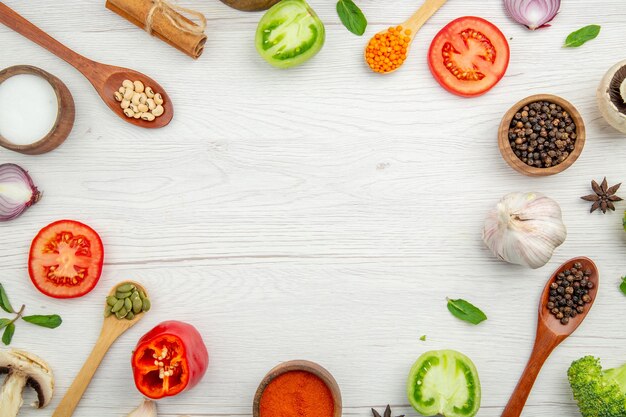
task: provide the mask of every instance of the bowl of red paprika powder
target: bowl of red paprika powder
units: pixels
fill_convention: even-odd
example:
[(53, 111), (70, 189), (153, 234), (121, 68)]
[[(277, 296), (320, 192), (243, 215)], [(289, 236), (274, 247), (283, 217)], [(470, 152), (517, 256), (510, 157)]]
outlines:
[(268, 372), (261, 382), (254, 397), (253, 408), (253, 417), (342, 417), (342, 402), (340, 389), (334, 377), (323, 367), (313, 362), (300, 360), (281, 363)]

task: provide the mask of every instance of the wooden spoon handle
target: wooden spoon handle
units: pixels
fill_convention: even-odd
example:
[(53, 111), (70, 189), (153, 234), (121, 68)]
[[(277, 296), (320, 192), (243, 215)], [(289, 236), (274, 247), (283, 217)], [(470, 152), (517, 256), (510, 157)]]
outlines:
[(10, 8), (0, 1), (0, 22), (32, 41), (38, 44), (73, 66), (77, 69), (82, 72), (92, 61), (73, 51), (65, 46)]
[(91, 353), (78, 374), (67, 392), (59, 404), (52, 416), (53, 417), (71, 417), (100, 364), (108, 350), (119, 335), (111, 332), (102, 332)]
[(411, 39), (415, 34), (428, 20), (433, 14), (447, 2), (447, 0), (426, 0), (422, 6), (404, 23), (404, 26), (412, 30)]
[(551, 333), (543, 332), (538, 333), (533, 350), (521, 377), (512, 395), (501, 416), (502, 417), (519, 417), (529, 396), (536, 379), (544, 363), (550, 354), (559, 344), (563, 339)]

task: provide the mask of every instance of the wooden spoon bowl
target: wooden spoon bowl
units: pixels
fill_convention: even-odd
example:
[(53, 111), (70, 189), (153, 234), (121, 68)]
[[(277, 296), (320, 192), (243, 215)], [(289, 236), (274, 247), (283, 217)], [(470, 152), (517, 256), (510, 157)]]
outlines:
[(281, 375), (291, 371), (303, 371), (311, 373), (321, 379), (329, 389), (334, 401), (334, 410), (333, 417), (342, 417), (342, 399), (339, 387), (333, 376), (323, 367), (313, 362), (302, 360), (295, 360), (279, 364), (268, 372), (261, 382), (256, 392), (253, 403), (253, 417), (260, 417), (260, 404), (262, 395), (269, 384), (276, 378)]
[[(572, 258), (560, 266), (552, 275), (546, 284), (542, 293), (539, 305), (537, 330), (534, 348), (527, 365), (501, 417), (516, 417), (520, 415), (542, 366), (550, 354), (557, 346), (577, 329), (589, 312), (596, 298), (599, 284), (599, 273), (595, 264), (591, 259), (584, 257)], [(594, 284), (593, 288), (588, 291), (592, 301), (586, 304), (584, 312), (569, 320), (568, 324), (564, 325), (548, 310), (547, 305), (549, 300), (550, 286), (556, 279), (559, 273), (572, 267), (577, 262), (582, 264), (582, 270), (590, 270), (591, 274), (588, 280)]]
[[(104, 357), (109, 349), (119, 336), (132, 327), (140, 320), (144, 317), (145, 313), (141, 312), (134, 316), (133, 320), (119, 319), (113, 314), (104, 319), (100, 335), (91, 353), (53, 414), (52, 417), (71, 417)], [(129, 283), (133, 284), (147, 296), (148, 294), (143, 286), (133, 281), (124, 281), (123, 283)], [(117, 283), (110, 292), (109, 295), (115, 295), (116, 289), (121, 283)], [(102, 307), (103, 314), (106, 307), (106, 301)]]
[(57, 117), (53, 127), (47, 135), (35, 142), (25, 145), (19, 145), (12, 142), (0, 135), (0, 146), (10, 150), (24, 154), (35, 155), (46, 153), (60, 146), (66, 139), (72, 130), (75, 118), (75, 107), (72, 95), (67, 87), (60, 79), (49, 73), (37, 67), (26, 65), (16, 65), (0, 71), (0, 84), (9, 78), (16, 75), (25, 74), (36, 75), (46, 80), (52, 87), (57, 97), (57, 102), (58, 108)]
[[(159, 128), (168, 125), (173, 117), (173, 106), (170, 98), (165, 91), (156, 81), (141, 73), (130, 69), (98, 63), (75, 52), (59, 42), (0, 1), (0, 22), (53, 53), (73, 66), (87, 78), (110, 109), (127, 122), (143, 128)], [(126, 79), (133, 81), (140, 81), (146, 86), (150, 86), (156, 93), (160, 93), (163, 97), (164, 113), (151, 122), (127, 117), (118, 103), (115, 99), (114, 94)]]
[[(555, 175), (569, 168), (578, 158), (582, 152), (586, 139), (586, 134), (585, 125), (582, 117), (576, 108), (568, 101), (558, 96), (547, 94), (540, 94), (527, 97), (519, 101), (508, 110), (503, 117), (498, 132), (498, 145), (502, 156), (509, 166), (522, 174), (533, 177)], [(577, 137), (574, 149), (564, 161), (555, 166), (546, 168), (532, 167), (523, 162), (514, 152), (510, 144), (508, 137), (509, 128), (515, 114), (520, 111), (523, 107), (537, 101), (547, 101), (558, 105), (568, 112), (573, 121), (576, 126)]]
[[(153, 79), (141, 73), (128, 68), (118, 67), (98, 63), (91, 61), (98, 67), (88, 76), (85, 74), (95, 88), (102, 99), (113, 112), (126, 121), (137, 126), (145, 128), (159, 128), (169, 124), (173, 117), (174, 111), (172, 103), (170, 98), (162, 87)], [(141, 81), (147, 87), (151, 87), (155, 93), (160, 93), (163, 98), (163, 103), (164, 113), (153, 121), (147, 121), (140, 119), (129, 118), (124, 114), (119, 102), (115, 100), (114, 93), (121, 87), (124, 80)]]

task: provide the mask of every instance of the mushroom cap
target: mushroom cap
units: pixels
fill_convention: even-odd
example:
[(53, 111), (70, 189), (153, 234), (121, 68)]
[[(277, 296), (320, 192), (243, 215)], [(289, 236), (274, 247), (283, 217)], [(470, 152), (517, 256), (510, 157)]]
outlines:
[(54, 379), (53, 374), (48, 364), (42, 359), (35, 355), (28, 352), (16, 349), (0, 350), (0, 374), (6, 373), (22, 375), (27, 379), (27, 384), (37, 392), (38, 400), (32, 407), (42, 408), (48, 405), (52, 397), (54, 389)]
[(603, 77), (597, 90), (597, 100), (600, 111), (605, 120), (613, 127), (622, 133), (626, 133), (626, 114), (621, 112), (612, 100), (610, 95), (611, 85), (616, 74), (622, 67), (626, 67), (626, 60), (622, 60), (611, 67)]

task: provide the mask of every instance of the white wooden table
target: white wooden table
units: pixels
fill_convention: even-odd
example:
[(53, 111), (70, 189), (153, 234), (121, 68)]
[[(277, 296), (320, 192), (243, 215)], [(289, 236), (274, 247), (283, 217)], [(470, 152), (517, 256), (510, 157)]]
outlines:
[[(0, 149), (0, 163), (13, 162), (27, 168), (45, 195), (41, 202), (19, 219), (0, 225), (0, 279), (15, 304), (26, 303), (30, 313), (61, 313), (65, 323), (55, 331), (20, 323), (11, 346), (27, 349), (47, 359), (54, 369), (58, 387), (52, 405), (42, 412), (23, 407), (22, 417), (50, 415), (83, 363), (100, 331), (103, 295), (120, 280), (133, 279), (145, 283), (153, 298), (154, 311), (113, 346), (78, 408), (75, 416), (114, 417), (125, 415), (141, 402), (129, 369), (130, 354), (140, 336), (163, 319), (191, 321), (203, 333), (211, 355), (210, 369), (197, 389), (159, 403), (160, 416), (249, 416), (255, 388), (265, 372), (281, 361), (300, 358), (319, 362), (333, 373), (342, 388), (345, 415), (367, 417), (371, 408), (391, 404), (395, 414), (415, 415), (404, 394), (407, 373), (414, 360), (427, 349), (458, 349), (472, 358), (479, 369), (483, 392), (481, 417), (499, 416), (521, 373), (533, 344), (538, 296), (551, 272), (568, 258), (584, 254), (594, 259), (600, 268), (602, 285), (595, 307), (579, 331), (556, 350), (546, 364), (529, 399), (524, 417), (578, 416), (566, 378), (568, 364), (587, 353), (600, 356), (608, 368), (626, 362), (625, 298), (616, 288), (625, 268), (626, 235), (620, 226), (625, 203), (618, 204), (618, 213), (588, 215), (589, 205), (578, 197), (589, 193), (589, 181), (607, 176), (611, 184), (626, 180), (626, 140), (603, 121), (595, 104), (595, 89), (605, 71), (624, 56), (624, 0), (566, 0), (552, 27), (532, 33), (507, 18), (500, 0), (452, 0), (421, 30), (403, 70), (385, 78), (369, 72), (361, 57), (366, 38), (355, 37), (339, 24), (334, 0), (310, 0), (327, 27), (327, 42), (320, 54), (307, 64), (285, 72), (270, 67), (256, 54), (253, 37), (260, 14), (234, 11), (215, 0), (195, 0), (184, 3), (206, 14), (209, 38), (204, 55), (195, 62), (105, 9), (103, 2), (10, 0), (6, 3), (67, 45), (94, 59), (147, 72), (167, 88), (177, 112), (169, 128), (146, 132), (122, 122), (106, 108), (86, 80), (70, 66), (5, 27), (0, 27), (0, 68), (18, 64), (36, 65), (60, 77), (72, 90), (78, 111), (72, 136), (56, 151), (34, 158)], [(588, 140), (581, 158), (569, 170), (551, 178), (526, 178), (507, 166), (497, 150), (496, 133), (502, 114), (516, 101), (534, 92), (561, 95), (577, 105), (587, 124)], [(463, 100), (446, 92), (431, 77), (425, 56), (432, 37), (447, 22), (462, 15), (479, 15), (498, 25), (510, 40), (511, 60), (506, 77), (486, 96)], [(532, 271), (497, 261), (483, 245), (480, 235), (485, 213), (504, 195), (513, 191), (540, 191), (561, 203), (569, 236), (546, 267)], [(33, 288), (25, 268), (30, 240), (42, 226), (65, 217), (87, 222), (101, 234), (107, 254), (99, 286), (84, 298), (66, 301), (47, 298)], [(359, 0), (370, 21), (366, 36), (404, 19), (421, 3), (415, 0)], [(471, 300), (488, 314), (490, 320), (474, 328), (452, 317), (445, 307), (446, 296)], [(576, 50), (560, 48), (568, 33), (590, 23), (602, 24), (601, 37)]]

